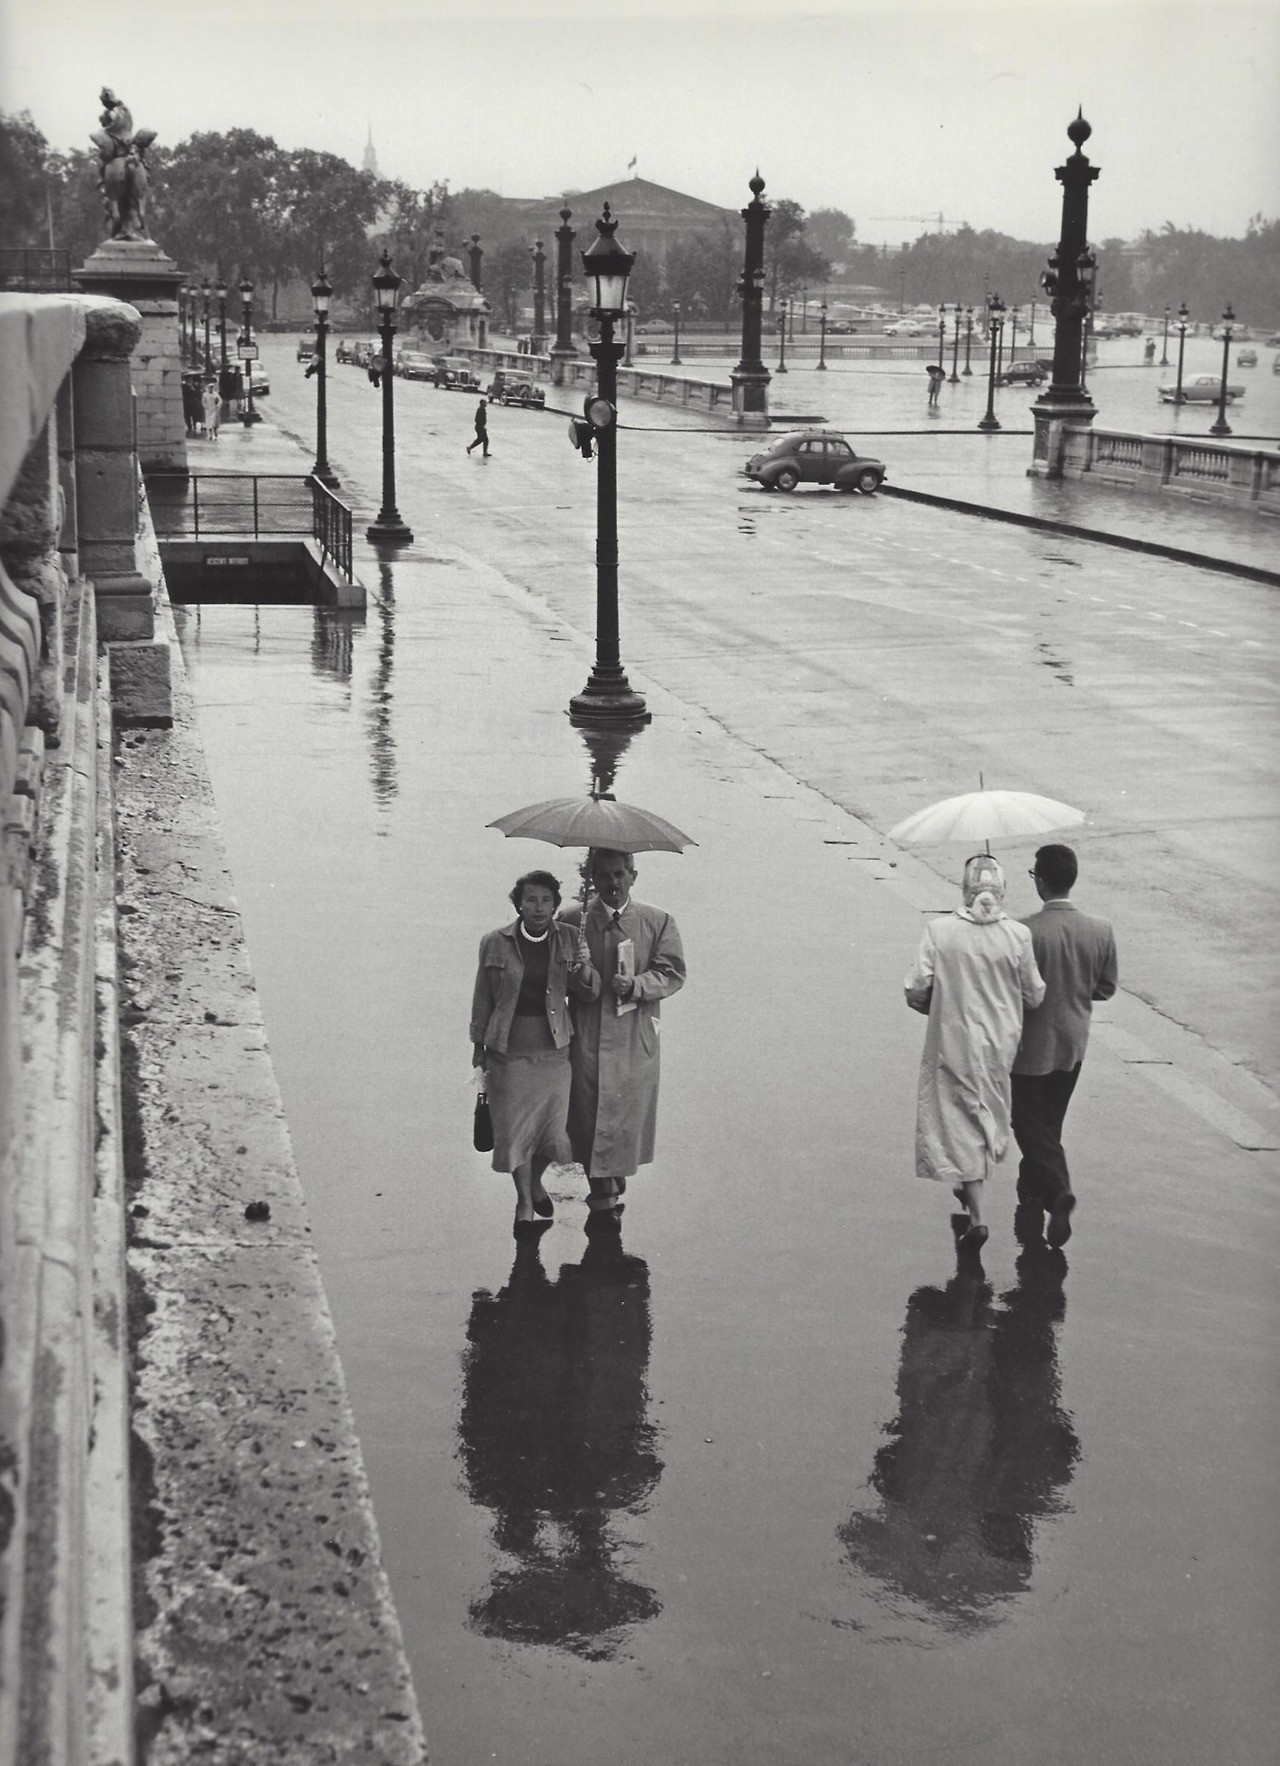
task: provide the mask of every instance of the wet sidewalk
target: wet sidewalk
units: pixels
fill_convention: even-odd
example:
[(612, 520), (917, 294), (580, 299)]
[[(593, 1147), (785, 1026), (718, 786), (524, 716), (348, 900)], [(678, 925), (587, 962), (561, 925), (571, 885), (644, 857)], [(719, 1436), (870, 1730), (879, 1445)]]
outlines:
[[(436, 478), (405, 472), (399, 505), (420, 538), (402, 557), (357, 565), (375, 598), (364, 622), (297, 608), (190, 611), (183, 639), (266, 1016), (434, 1761), (583, 1766), (604, 1751), (623, 1766), (658, 1758), (706, 1766), (947, 1760), (991, 1766), (1262, 1762), (1277, 1740), (1269, 1660), (1275, 1592), (1259, 1542), (1274, 1517), (1274, 1165), (1165, 1092), (1097, 1036), (1068, 1126), (1082, 1202), (1065, 1258), (1014, 1241), (1010, 1169), (992, 1184), (993, 1236), (981, 1271), (956, 1269), (943, 1196), (910, 1175), (919, 1022), (901, 1003), (901, 980), (927, 914), (954, 906), (952, 886), (689, 698), (666, 660), (629, 669), (655, 716), (619, 759), (617, 794), (665, 813), (699, 842), (683, 856), (641, 856), (637, 894), (672, 911), (684, 933), (691, 979), (666, 1008), (658, 1157), (630, 1186), (621, 1247), (601, 1257), (585, 1234), (581, 1175), (557, 1176), (555, 1224), (532, 1257), (510, 1239), (511, 1184), (469, 1148), (466, 1012), (479, 933), (507, 919), (506, 890), (520, 869), (543, 864), (572, 881), (572, 855), (499, 837), (483, 824), (523, 802), (586, 790), (591, 759), (563, 713), (591, 663), (588, 637), (533, 590), (538, 574), (496, 564), (498, 523), (521, 525), (524, 479), (492, 480), (493, 531), (442, 515)], [(587, 552), (572, 514), (565, 546), (576, 572)]]

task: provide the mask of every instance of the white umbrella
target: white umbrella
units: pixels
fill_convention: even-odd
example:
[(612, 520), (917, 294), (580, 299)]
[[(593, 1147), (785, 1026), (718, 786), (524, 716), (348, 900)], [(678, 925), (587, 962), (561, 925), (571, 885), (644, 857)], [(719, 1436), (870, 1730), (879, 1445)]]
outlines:
[(929, 844), (989, 842), (994, 839), (1036, 835), (1080, 824), (1085, 820), (1085, 812), (1060, 801), (1028, 792), (983, 789), (939, 801), (910, 815), (889, 830), (889, 838), (901, 844)]

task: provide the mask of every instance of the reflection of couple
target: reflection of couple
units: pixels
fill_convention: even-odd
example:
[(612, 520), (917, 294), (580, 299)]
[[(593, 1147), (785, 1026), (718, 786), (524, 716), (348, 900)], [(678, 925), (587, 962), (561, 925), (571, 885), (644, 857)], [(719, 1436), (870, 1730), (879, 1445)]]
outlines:
[(493, 1540), (509, 1561), (492, 1574), (489, 1590), (471, 1608), (472, 1625), (485, 1636), (558, 1647), (588, 1659), (606, 1659), (616, 1653), (620, 1628), (654, 1618), (661, 1606), (652, 1590), (622, 1572), (610, 1530), (615, 1514), (640, 1512), (663, 1471), (648, 1410), (647, 1370), (650, 1339), (648, 1268), (643, 1259), (625, 1253), (617, 1236), (592, 1237), (579, 1264), (562, 1266), (554, 1283), (542, 1267), (537, 1239), (520, 1238), (509, 1283), (496, 1297), (482, 1291), (473, 1302), (465, 1357), (459, 1445), (469, 1493), (476, 1503), (493, 1511)]
[(1029, 1245), (1017, 1261), (1017, 1286), (996, 1301), (976, 1262), (964, 1258), (946, 1288), (922, 1287), (908, 1301), (898, 1384), (898, 1415), (886, 1430), (890, 1438), (877, 1452), (870, 1484), (881, 1500), (878, 1510), (854, 1513), (839, 1534), (852, 1562), (953, 1630), (975, 1630), (1000, 1619), (999, 1604), (1030, 1585), (1036, 1522), (1059, 1511), (1081, 1450), (1070, 1419), (1061, 1408), (1055, 1332), (1065, 1313), (1064, 1260), (1041, 1242)]

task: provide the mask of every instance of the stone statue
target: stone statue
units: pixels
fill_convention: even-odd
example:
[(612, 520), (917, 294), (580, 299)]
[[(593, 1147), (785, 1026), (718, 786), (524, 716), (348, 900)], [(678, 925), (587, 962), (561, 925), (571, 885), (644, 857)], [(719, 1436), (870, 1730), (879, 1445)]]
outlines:
[(148, 186), (145, 151), (156, 138), (155, 130), (134, 131), (131, 113), (108, 86), (99, 94), (104, 107), (100, 117), (101, 127), (90, 134), (100, 160), (99, 181), (111, 239), (146, 239), (145, 199)]

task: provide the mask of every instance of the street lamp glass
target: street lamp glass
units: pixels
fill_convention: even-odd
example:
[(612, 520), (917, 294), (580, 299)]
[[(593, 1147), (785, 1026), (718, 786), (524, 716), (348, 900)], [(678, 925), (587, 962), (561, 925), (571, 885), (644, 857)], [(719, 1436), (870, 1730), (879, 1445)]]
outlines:
[(401, 277), (393, 270), (388, 252), (384, 249), (379, 260), (379, 271), (372, 279), (377, 306), (384, 313), (394, 312), (397, 292), (401, 284)]
[(1235, 320), (1235, 314), (1229, 302), (1223, 312), (1223, 321), (1224, 325), (1229, 326), (1233, 324)]
[(311, 287), (315, 312), (318, 319), (324, 319), (329, 314), (332, 292), (332, 288), (322, 267), (316, 282)]
[(609, 205), (605, 202), (602, 217), (596, 221), (597, 237), (590, 247), (582, 252), (584, 271), (593, 288), (593, 311), (600, 316), (619, 317), (625, 312), (627, 284), (635, 259), (635, 254), (627, 253), (614, 239), (617, 223), (611, 216)]
[(252, 281), (246, 277), (239, 285), (239, 290), (243, 298), (246, 302), (251, 299), (254, 289), (254, 285)]
[(228, 290), (225, 281), (219, 279), (215, 287), (214, 292), (216, 297), (220, 303), (225, 302)]
[(206, 306), (209, 300), (211, 291), (211, 286), (207, 276), (203, 281), (201, 287), (201, 292)]

